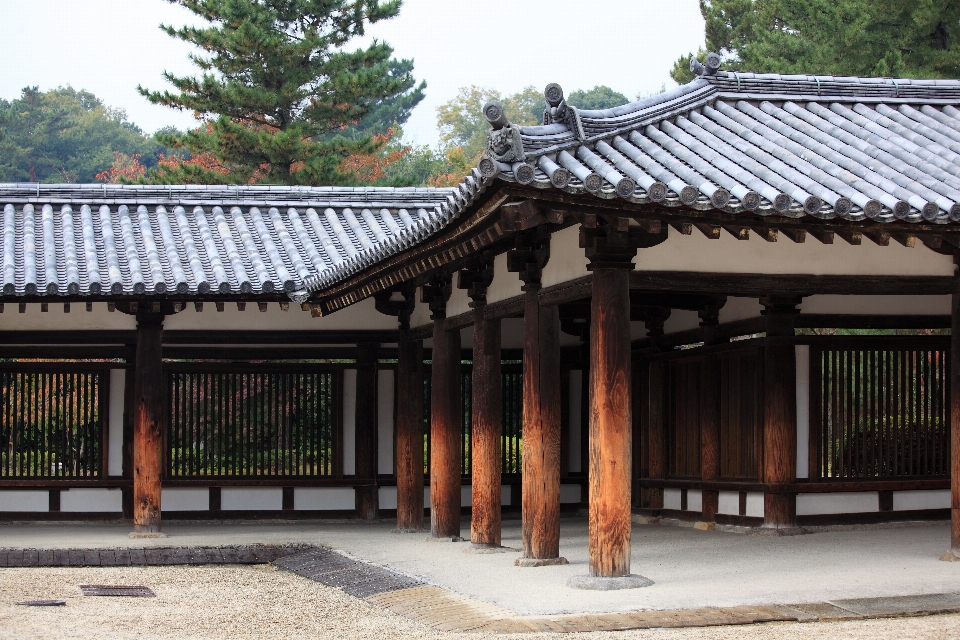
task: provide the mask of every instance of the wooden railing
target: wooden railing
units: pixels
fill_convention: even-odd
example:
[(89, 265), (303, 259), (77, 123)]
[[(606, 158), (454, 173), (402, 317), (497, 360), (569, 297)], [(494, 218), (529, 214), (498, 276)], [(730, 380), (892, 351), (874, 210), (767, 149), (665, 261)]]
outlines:
[(101, 367), (63, 363), (0, 363), (0, 444), (0, 478), (7, 480), (92, 480), (106, 476), (105, 453), (109, 371)]

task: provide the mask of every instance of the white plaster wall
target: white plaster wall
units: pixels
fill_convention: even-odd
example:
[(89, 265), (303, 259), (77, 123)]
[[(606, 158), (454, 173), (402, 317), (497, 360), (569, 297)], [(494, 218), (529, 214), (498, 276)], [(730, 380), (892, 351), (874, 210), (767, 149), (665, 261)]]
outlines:
[(494, 276), (491, 284), (487, 292), (487, 299), (488, 303), (496, 302), (508, 299), (522, 294), (521, 288), (522, 284), (517, 273), (512, 273), (507, 271), (507, 255), (505, 253), (495, 256), (494, 263)]
[(922, 246), (907, 248), (894, 242), (889, 247), (880, 247), (868, 241), (856, 247), (843, 242), (827, 245), (814, 241), (798, 244), (790, 242), (769, 243), (760, 240), (740, 241), (725, 233), (718, 239), (711, 240), (697, 232), (687, 236), (671, 232), (667, 241), (660, 245), (639, 251), (635, 263), (638, 271), (695, 271), (721, 273), (812, 274), (853, 275), (913, 275), (952, 276), (954, 271), (951, 257), (938, 254)]
[(344, 372), (343, 385), (343, 411), (342, 415), (343, 431), (343, 469), (344, 475), (352, 475), (356, 474), (355, 457), (356, 435), (355, 421), (356, 417), (356, 390), (357, 370), (347, 368)]
[(728, 297), (727, 301), (721, 309), (719, 317), (719, 322), (724, 323), (756, 317), (760, 316), (762, 308), (758, 298)]
[(690, 489), (687, 493), (687, 510), (690, 511), (698, 512), (702, 511), (702, 493), (700, 490)]
[(223, 487), (221, 491), (221, 509), (225, 511), (250, 510), (282, 510), (283, 499), (281, 487)]
[(47, 512), (49, 509), (49, 491), (27, 490), (4, 490), (0, 492), (0, 512)]
[(670, 316), (664, 323), (664, 330), (666, 334), (698, 328), (700, 323), (700, 319), (696, 311), (673, 309)]
[(512, 492), (512, 487), (509, 485), (501, 485), (501, 506), (507, 506), (511, 504)]
[(203, 488), (166, 488), (162, 488), (161, 507), (162, 511), (205, 511), (209, 510), (209, 489), (205, 487)]
[(417, 328), (432, 323), (430, 317), (431, 313), (428, 304), (423, 302), (421, 297), (422, 293), (422, 287), (417, 289), (414, 309), (411, 314), (410, 323), (411, 328)]
[(464, 507), (472, 506), (472, 485), (461, 485), (461, 506)]
[(122, 512), (122, 495), (120, 489), (92, 488), (74, 488), (67, 490), (61, 490), (60, 501), (61, 512)]
[(469, 305), (471, 301), (466, 290), (457, 287), (457, 276), (453, 276), (451, 295), (447, 303), (447, 308), (446, 313), (447, 317), (453, 317), (471, 311)]
[(108, 476), (122, 476), (123, 446), (123, 422), (125, 391), (125, 369), (111, 369), (109, 381), (108, 447)]
[(577, 503), (581, 502), (582, 488), (580, 484), (561, 484), (560, 489), (560, 500), (561, 504)]
[(849, 295), (817, 295), (804, 298), (800, 306), (801, 313), (812, 314), (897, 315), (950, 315), (951, 295), (921, 295), (911, 296), (907, 295), (873, 296)]
[(848, 493), (833, 493), (797, 494), (797, 515), (813, 515), (828, 514), (874, 512), (879, 511), (878, 492), (850, 492)]
[(109, 312), (106, 302), (93, 302), (91, 312), (86, 312), (86, 303), (72, 303), (70, 314), (63, 313), (63, 303), (51, 302), (47, 312), (41, 312), (40, 304), (28, 303), (23, 314), (18, 312), (18, 303), (5, 304), (4, 313), (0, 314), (0, 330), (46, 330), (50, 331), (65, 330), (136, 330), (136, 318), (118, 311)]
[(569, 376), (568, 399), (569, 412), (568, 467), (571, 472), (581, 472), (581, 449), (582, 445), (581, 438), (582, 394), (583, 370), (571, 370)]
[(671, 488), (664, 488), (664, 509), (677, 510), (681, 510), (681, 489)]
[(733, 491), (719, 491), (718, 504), (718, 513), (733, 515), (739, 515), (739, 492)]
[(547, 287), (564, 282), (576, 279), (591, 274), (586, 268), (588, 262), (583, 249), (579, 247), (579, 233), (580, 225), (574, 225), (553, 234), (551, 238), (550, 258), (542, 273), (541, 283), (543, 287)]
[(797, 427), (796, 435), (797, 441), (796, 478), (809, 478), (809, 345), (796, 345), (795, 349), (796, 365), (796, 379)]
[(397, 487), (393, 486), (389, 487), (381, 487), (378, 489), (379, 509), (397, 509)]
[(897, 511), (912, 510), (937, 509), (950, 508), (950, 503), (951, 493), (949, 489), (943, 490), (927, 490), (897, 491), (893, 492), (893, 510)]
[(746, 506), (745, 515), (749, 517), (764, 517), (764, 493), (747, 493)]
[(387, 474), (393, 474), (394, 468), (394, 370), (378, 370), (378, 404), (377, 408), (378, 434), (378, 473)]
[[(315, 511), (330, 510), (354, 510), (356, 505), (354, 487), (324, 487), (312, 488), (296, 487), (294, 491), (294, 509)], [(393, 503), (395, 509), (396, 497), (394, 492)], [(381, 502), (381, 507), (390, 508), (384, 506)]]
[(376, 312), (374, 298), (369, 298), (324, 317), (314, 318), (310, 312), (291, 302), (288, 311), (282, 311), (278, 303), (269, 302), (266, 312), (260, 312), (256, 303), (247, 303), (244, 311), (239, 311), (235, 303), (226, 303), (223, 312), (218, 312), (213, 302), (204, 303), (202, 312), (197, 313), (190, 303), (183, 312), (165, 318), (164, 329), (171, 330), (354, 330), (376, 329), (393, 330), (397, 327), (397, 318)]

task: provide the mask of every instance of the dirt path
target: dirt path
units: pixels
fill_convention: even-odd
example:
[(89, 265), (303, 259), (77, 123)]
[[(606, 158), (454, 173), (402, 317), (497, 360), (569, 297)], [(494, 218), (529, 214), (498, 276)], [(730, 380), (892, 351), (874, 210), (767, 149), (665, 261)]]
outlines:
[[(662, 639), (683, 638), (728, 639), (774, 638), (781, 640), (808, 638), (875, 638), (960, 639), (960, 615), (834, 623), (799, 624), (791, 623), (695, 629), (655, 630), (577, 634), (529, 634), (517, 636), (485, 636), (478, 634), (443, 634), (325, 586), (268, 565), (251, 566), (0, 569), (0, 637), (20, 640), (60, 638), (133, 639), (261, 639), (340, 638), (386, 640), (397, 638), (517, 638), (616, 639), (653, 638)], [(156, 598), (83, 597), (78, 584), (120, 584), (149, 586), (158, 594)], [(38, 608), (17, 606), (15, 602), (34, 599), (66, 599), (66, 607)]]

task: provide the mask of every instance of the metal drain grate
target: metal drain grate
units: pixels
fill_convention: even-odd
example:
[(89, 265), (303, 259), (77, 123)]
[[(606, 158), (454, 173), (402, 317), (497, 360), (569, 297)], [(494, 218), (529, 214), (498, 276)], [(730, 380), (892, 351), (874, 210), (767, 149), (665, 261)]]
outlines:
[(67, 601), (59, 600), (35, 600), (33, 601), (28, 601), (18, 602), (15, 604), (22, 606), (42, 607), (55, 606), (65, 606)]
[(143, 586), (102, 585), (101, 585), (79, 585), (84, 596), (105, 596), (128, 597), (155, 597), (156, 595), (150, 588)]
[(360, 598), (364, 598), (381, 593), (423, 585), (421, 581), (383, 568), (350, 559), (326, 549), (317, 549), (302, 553), (290, 555), (274, 561), (275, 565), (283, 567), (322, 584), (340, 589), (350, 595)]

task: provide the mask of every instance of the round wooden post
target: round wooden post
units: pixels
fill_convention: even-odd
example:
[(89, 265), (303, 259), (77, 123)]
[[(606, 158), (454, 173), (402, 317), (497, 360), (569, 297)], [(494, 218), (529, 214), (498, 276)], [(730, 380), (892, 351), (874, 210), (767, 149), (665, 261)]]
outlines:
[(767, 343), (764, 349), (764, 374), (763, 481), (768, 485), (774, 485), (773, 490), (768, 490), (764, 496), (764, 527), (779, 528), (796, 527), (796, 495), (776, 488), (776, 486), (796, 481), (796, 361), (795, 346), (792, 340), (783, 340), (794, 336), (794, 318), (800, 312), (795, 308), (802, 300), (798, 297), (769, 297), (760, 299), (766, 308), (762, 313), (767, 317)]
[[(648, 412), (649, 430), (648, 440), (649, 446), (649, 477), (654, 480), (666, 480), (668, 463), (665, 405), (666, 363), (661, 360), (650, 361), (648, 372), (649, 380)], [(664, 491), (662, 487), (650, 488), (647, 507), (651, 516), (659, 516), (659, 510), (663, 509)]]
[(501, 329), (499, 320), (488, 320), (484, 318), (485, 302), (481, 299), (474, 299), (474, 333), (472, 387), (472, 435), (471, 444), (472, 466), (472, 499), (471, 542), (475, 545), (489, 547), (501, 547), (501, 443), (502, 421), (501, 356)]
[(437, 538), (460, 538), (461, 483), (461, 432), (462, 410), (460, 399), (461, 381), (460, 335), (459, 330), (449, 331), (445, 328), (445, 317), (434, 317), (431, 384), (430, 494), (431, 498), (431, 536)]
[(593, 270), (593, 293), (591, 302), (590, 431), (590, 478), (589, 535), (590, 575), (601, 577), (630, 576), (631, 528), (631, 367), (629, 269), (633, 265), (628, 262), (621, 267), (595, 266)]
[[(708, 353), (704, 357), (701, 367), (700, 394), (700, 433), (701, 455), (701, 478), (704, 483), (718, 481), (720, 474), (720, 435), (721, 403), (720, 388), (721, 382), (720, 361), (716, 353)], [(719, 504), (719, 490), (703, 488), (702, 493), (701, 522), (706, 523), (708, 529), (715, 522)], [(717, 343), (716, 330), (719, 317), (719, 307), (712, 306), (700, 312), (705, 346)]]
[[(564, 561), (559, 555), (560, 503), (560, 465), (561, 395), (559, 333), (559, 309), (555, 306), (541, 306), (538, 297), (540, 286), (538, 281), (525, 284), (523, 373), (522, 506), (522, 527), (523, 559)], [(526, 563), (517, 561), (522, 565), (549, 564), (542, 562)]]
[(134, 503), (133, 507), (134, 535), (153, 535), (161, 533), (161, 483), (163, 459), (162, 434), (164, 420), (161, 336), (163, 314), (143, 313), (138, 315), (135, 385), (135, 403), (133, 454), (133, 485)]
[(356, 517), (360, 520), (376, 520), (379, 516), (379, 495), (377, 485), (377, 452), (378, 446), (376, 401), (377, 395), (377, 354), (380, 344), (372, 343), (358, 345), (356, 388), (358, 400), (355, 411), (355, 427), (356, 431), (355, 450), (355, 471), (357, 479), (364, 485), (355, 488), (355, 503)]
[(404, 331), (399, 343), (397, 371), (396, 462), (397, 486), (397, 529), (401, 532), (418, 532), (424, 529), (424, 446), (423, 415), (424, 383), (422, 367), (422, 341), (409, 339)]
[(950, 399), (951, 438), (950, 442), (951, 462), (951, 550), (948, 554), (953, 555), (952, 559), (960, 561), (960, 294), (954, 293), (952, 297), (952, 319), (950, 365), (951, 374)]

